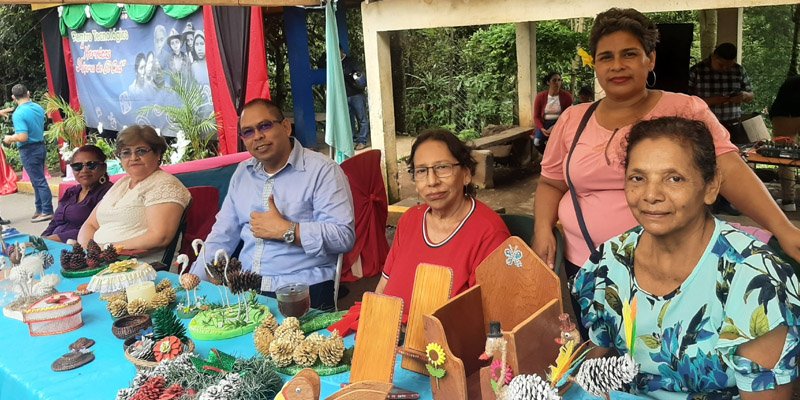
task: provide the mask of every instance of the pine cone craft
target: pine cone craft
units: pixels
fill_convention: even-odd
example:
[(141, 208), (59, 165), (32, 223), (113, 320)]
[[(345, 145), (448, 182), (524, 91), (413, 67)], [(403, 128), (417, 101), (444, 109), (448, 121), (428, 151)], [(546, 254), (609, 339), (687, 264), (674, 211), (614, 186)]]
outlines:
[(150, 309), (148, 304), (146, 300), (140, 299), (135, 299), (127, 304), (127, 310), (128, 314), (133, 315), (144, 315), (149, 313)]
[(185, 391), (183, 387), (178, 384), (173, 384), (173, 385), (164, 390), (157, 400), (174, 400), (178, 399), (182, 397)]
[(319, 346), (327, 339), (319, 333), (315, 332), (310, 334), (305, 338), (305, 342), (308, 342), (313, 344), (318, 351)]
[(98, 257), (102, 251), (100, 247), (94, 240), (90, 239), (87, 246), (86, 253), (87, 257), (93, 256)]
[(129, 348), (129, 352), (132, 357), (137, 358), (143, 360), (151, 361), (155, 360), (153, 349), (155, 343), (153, 339), (145, 337), (140, 340), (136, 342)]
[(286, 317), (280, 325), (275, 331), (276, 336), (280, 336), (279, 331), (286, 330), (300, 330), (300, 324), (299, 320), (295, 317)]
[(107, 303), (107, 308), (110, 313), (113, 317), (118, 318), (122, 317), (128, 314), (128, 309), (127, 311), (128, 304), (123, 300), (115, 300)]
[(639, 372), (639, 366), (628, 354), (622, 356), (591, 359), (584, 361), (576, 375), (575, 380), (583, 389), (592, 394), (599, 397), (604, 397), (612, 391), (620, 389), (626, 384), (630, 383)]
[(104, 300), (110, 303), (115, 301), (120, 300), (126, 303), (127, 303), (127, 297), (125, 292), (114, 292), (116, 293), (109, 294), (102, 297), (101, 296), (101, 300)]
[(115, 262), (118, 258), (118, 254), (114, 246), (109, 244), (106, 247), (99, 255), (99, 258), (102, 264), (109, 264)]
[[(228, 281), (222, 282), (223, 276), (225, 272), (225, 266), (224, 262), (216, 263), (212, 262), (212, 263), (207, 264), (208, 268), (216, 279), (212, 279), (213, 283), (218, 284), (223, 284), (228, 287)], [(233, 274), (237, 273), (242, 270), (242, 265), (240, 261), (236, 258), (231, 258), (228, 265), (227, 272), (227, 276), (230, 278)]]
[(254, 341), (255, 347), (259, 353), (265, 356), (270, 356), (270, 343), (274, 340), (274, 336), (271, 330), (267, 327), (262, 324), (261, 326), (257, 327), (254, 333)]
[(190, 273), (187, 273), (180, 275), (179, 280), (181, 287), (187, 290), (192, 290), (196, 288), (200, 284), (200, 280), (198, 276)]
[(323, 365), (330, 367), (338, 365), (342, 358), (345, 348), (343, 339), (335, 329), (330, 338), (327, 339), (319, 345), (318, 352), (319, 357)]
[(136, 394), (130, 400), (158, 400), (158, 398), (164, 390), (164, 388), (166, 385), (166, 381), (164, 377), (159, 376), (155, 376), (149, 379), (148, 379), (146, 383), (140, 387)]
[(260, 326), (263, 327), (267, 328), (271, 333), (274, 333), (276, 329), (277, 329), (279, 325), (275, 316), (270, 312), (267, 313), (265, 313), (264, 318), (262, 321)]
[(161, 293), (169, 299), (169, 303), (174, 303), (177, 299), (177, 295), (176, 291), (173, 287), (169, 286), (171, 287), (167, 288), (157, 293)]
[(161, 292), (167, 289), (169, 289), (173, 288), (172, 283), (169, 279), (163, 278), (156, 286), (156, 290), (157, 292)]
[(236, 294), (240, 294), (250, 290), (256, 290), (260, 288), (262, 279), (261, 275), (248, 271), (241, 271), (232, 274), (228, 271), (228, 285), (232, 293)]
[(294, 346), (292, 343), (286, 340), (276, 339), (270, 343), (269, 349), (271, 357), (277, 367), (285, 367), (291, 364), (293, 360)]
[(153, 310), (163, 307), (167, 307), (170, 303), (170, 299), (168, 294), (161, 292), (157, 292), (149, 302), (149, 308)]
[(304, 341), (305, 337), (302, 331), (298, 329), (294, 330), (281, 330), (277, 329), (274, 335), (275, 339), (280, 339), (285, 340), (289, 342), (294, 346), (298, 345)]
[(316, 361), (318, 357), (317, 348), (316, 343), (307, 341), (304, 341), (295, 347), (293, 354), (293, 360), (297, 365), (305, 367), (309, 367), (313, 365)]
[(551, 387), (549, 383), (536, 374), (531, 375), (524, 374), (514, 377), (506, 389), (505, 395), (504, 399), (521, 400), (556, 400), (561, 399), (556, 389)]

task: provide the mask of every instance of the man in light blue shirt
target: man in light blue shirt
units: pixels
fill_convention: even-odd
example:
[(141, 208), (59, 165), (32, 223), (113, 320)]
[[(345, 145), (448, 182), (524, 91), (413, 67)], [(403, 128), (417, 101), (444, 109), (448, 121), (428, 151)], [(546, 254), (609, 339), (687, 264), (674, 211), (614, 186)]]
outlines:
[(23, 166), (29, 177), (34, 190), (35, 198), (35, 213), (30, 222), (44, 222), (53, 218), (52, 194), (46, 179), (45, 170), (46, 155), (47, 151), (44, 136), (45, 114), (44, 109), (39, 105), (31, 100), (29, 90), (23, 84), (17, 84), (12, 87), (12, 97), (18, 105), (12, 115), (12, 119), (15, 132), (13, 135), (7, 135), (2, 139), (6, 145), (17, 144)]
[[(209, 263), (217, 250), (222, 249), (231, 254), (242, 240), (243, 244), (239, 257), (245, 270), (251, 270), (262, 275), (262, 293), (274, 296), (275, 289), (290, 283), (305, 283), (310, 286), (311, 306), (320, 309), (332, 309), (337, 256), (350, 250), (355, 242), (353, 202), (347, 177), (337, 164), (322, 154), (305, 149), (291, 135), (291, 125), (276, 105), (268, 100), (258, 99), (246, 103), (239, 120), (239, 132), (246, 147), (253, 157), (240, 163), (231, 179), (228, 192), (211, 232), (205, 242), (205, 252)], [(202, 278), (207, 278), (201, 256), (190, 271)]]

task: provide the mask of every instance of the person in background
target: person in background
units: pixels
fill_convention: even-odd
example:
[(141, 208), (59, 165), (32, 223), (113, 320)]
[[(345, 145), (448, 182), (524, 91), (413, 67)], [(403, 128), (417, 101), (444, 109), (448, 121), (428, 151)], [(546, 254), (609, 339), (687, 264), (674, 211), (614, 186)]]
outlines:
[[(800, 76), (791, 76), (780, 87), (776, 96), (769, 110), (769, 117), (772, 123), (773, 129), (773, 137), (777, 138), (783, 137), (794, 143), (798, 143), (798, 137), (800, 134)], [(778, 167), (778, 173), (781, 181), (782, 197), (779, 204), (784, 211), (796, 211), (795, 198), (795, 169), (788, 167)]]
[(574, 104), (588, 103), (594, 101), (595, 94), (592, 88), (588, 86), (582, 86), (578, 92), (578, 96)]
[[(245, 271), (252, 271), (262, 276), (261, 293), (274, 299), (276, 289), (291, 283), (304, 283), (309, 285), (311, 307), (326, 310), (334, 309), (334, 285), (338, 255), (349, 252), (355, 242), (353, 201), (348, 180), (341, 167), (328, 157), (306, 149), (292, 135), (292, 125), (274, 102), (264, 99), (254, 99), (245, 104), (239, 120), (239, 135), (248, 151), (253, 157), (241, 162), (232, 176), (227, 194), (211, 231), (205, 241), (204, 251), (208, 262), (220, 248), (231, 255), (239, 244), (243, 243), (239, 257)], [(202, 256), (191, 266), (191, 272), (202, 279), (208, 279)]]
[(14, 111), (12, 117), (15, 133), (4, 137), (3, 141), (7, 146), (16, 143), (24, 169), (29, 176), (34, 189), (35, 201), (35, 212), (30, 221), (34, 223), (47, 221), (53, 218), (52, 194), (45, 175), (45, 166), (47, 150), (44, 135), (45, 114), (44, 109), (30, 98), (30, 91), (22, 84), (17, 84), (12, 87), (12, 97), (18, 105)]
[[(5, 167), (7, 170), (7, 177), (12, 175), (16, 178), (16, 174), (6, 163), (5, 153), (0, 148), (0, 156), (2, 159), (2, 163), (6, 165)], [(0, 109), (0, 118), (8, 118), (13, 112), (13, 107), (9, 107), (4, 109)], [(11, 223), (11, 221), (7, 219), (0, 217), (0, 225), (7, 225)], [(12, 193), (17, 190), (15, 184), (14, 187), (8, 190), (14, 190), (7, 193)], [(4, 185), (10, 185), (12, 182), (8, 180)], [(16, 181), (14, 179), (14, 184)]]
[(366, 78), (363, 68), (359, 67), (354, 59), (352, 58), (340, 48), (340, 54), (349, 109), (353, 132), (353, 138), (355, 145), (354, 150), (364, 150), (367, 146), (367, 140), (370, 135), (369, 118), (367, 110), (367, 100), (365, 92), (366, 84)]
[[(742, 115), (741, 104), (753, 102), (754, 97), (748, 75), (740, 64), (736, 63), (737, 47), (731, 43), (722, 43), (716, 47), (711, 56), (690, 68), (689, 75), (689, 94), (697, 96), (705, 101), (722, 124), (729, 132), (731, 141), (736, 144), (743, 144), (749, 141), (740, 120)], [(733, 215), (741, 215), (740, 211), (733, 207), (725, 197), (721, 196), (714, 206), (715, 212)]]
[[(709, 212), (721, 185), (714, 140), (704, 122), (674, 117), (665, 117), (637, 123), (631, 130), (627, 142), (624, 191), (627, 205), (640, 225), (600, 245), (601, 259), (585, 263), (573, 284), (573, 294), (579, 298), (581, 319), (595, 348), (594, 355), (630, 355), (640, 368), (631, 385), (633, 394), (647, 398), (666, 399), (706, 398), (711, 399), (791, 399), (793, 383), (798, 377), (797, 363), (800, 352), (800, 284), (793, 269), (772, 252), (766, 244), (718, 219)], [(632, 342), (627, 341), (623, 325), (635, 325)], [(638, 304), (636, 315), (626, 315), (623, 304)]]
[(75, 179), (78, 183), (65, 191), (59, 202), (54, 217), (41, 235), (48, 239), (65, 243), (70, 240), (77, 240), (78, 234), (83, 224), (88, 218), (96, 206), (112, 186), (106, 171), (106, 157), (102, 150), (94, 145), (84, 145), (75, 151), (70, 160), (69, 167), (73, 170)]
[[(559, 220), (564, 230), (566, 243), (566, 272), (573, 277), (598, 245), (636, 226), (637, 222), (625, 202), (623, 161), (625, 156), (623, 141), (634, 122), (665, 116), (677, 116), (705, 122), (714, 139), (721, 182), (720, 191), (757, 224), (772, 232), (790, 257), (800, 261), (800, 231), (791, 223), (773, 200), (763, 184), (739, 156), (737, 147), (730, 143), (728, 133), (701, 99), (681, 94), (648, 89), (646, 83), (655, 63), (658, 30), (653, 22), (636, 10), (611, 8), (596, 17), (590, 36), (590, 49), (595, 61), (597, 80), (607, 96), (598, 103), (596, 111), (588, 116), (587, 124), (575, 147), (571, 150), (578, 127), (591, 105), (583, 104), (567, 108), (555, 126), (541, 164), (542, 170), (534, 201), (535, 224), (533, 250), (550, 265), (554, 264), (556, 244), (552, 229)], [(572, 181), (577, 202), (581, 208), (590, 243), (583, 237), (567, 180)]]
[(562, 89), (562, 78), (560, 73), (551, 70), (544, 78), (543, 83), (548, 86), (548, 90), (542, 91), (537, 94), (534, 101), (534, 121), (536, 128), (534, 134), (533, 145), (543, 154), (552, 129), (562, 112), (573, 103), (573, 96), (567, 91)]
[(121, 131), (116, 140), (116, 153), (127, 175), (115, 183), (95, 208), (81, 228), (78, 235), (78, 242), (86, 248), (90, 238), (102, 245), (111, 244), (123, 250), (137, 253), (138, 258), (147, 261), (156, 261), (161, 259), (165, 247), (172, 241), (178, 229), (181, 217), (190, 200), (190, 193), (178, 179), (159, 168), (168, 144), (160, 137), (151, 126), (131, 125)]

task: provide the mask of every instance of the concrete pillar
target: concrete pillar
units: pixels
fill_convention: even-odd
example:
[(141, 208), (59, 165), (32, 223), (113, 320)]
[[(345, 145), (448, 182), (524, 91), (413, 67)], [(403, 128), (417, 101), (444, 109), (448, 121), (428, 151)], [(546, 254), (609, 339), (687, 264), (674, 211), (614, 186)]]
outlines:
[(516, 24), (516, 49), (517, 57), (518, 105), (520, 126), (526, 127), (530, 127), (534, 126), (533, 113), (533, 102), (536, 94), (537, 72), (536, 47), (536, 22), (522, 22)]
[(387, 192), (390, 204), (397, 202), (400, 196), (398, 180), (398, 173), (392, 79), (392, 73), (389, 32), (377, 30), (380, 19), (372, 18), (366, 3), (362, 3), (362, 17), (366, 75), (367, 75), (368, 97), (372, 148), (381, 150), (384, 161), (383, 165), (384, 179), (387, 186)]
[(741, 64), (742, 54), (742, 44), (743, 8), (726, 8), (717, 10), (717, 43), (714, 47), (722, 43), (729, 42), (737, 46), (737, 63)]

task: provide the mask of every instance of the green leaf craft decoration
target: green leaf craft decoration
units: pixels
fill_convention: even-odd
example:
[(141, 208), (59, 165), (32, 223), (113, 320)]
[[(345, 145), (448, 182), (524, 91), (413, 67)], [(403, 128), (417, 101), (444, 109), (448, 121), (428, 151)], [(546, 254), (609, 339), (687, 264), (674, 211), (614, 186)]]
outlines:
[(300, 319), (301, 325), (300, 329), (302, 330), (305, 335), (319, 330), (327, 328), (333, 324), (340, 321), (347, 312), (348, 311), (341, 311), (329, 313), (316, 310), (312, 310)]
[[(333, 367), (328, 367), (323, 365), (319, 359), (313, 366), (309, 367), (316, 371), (321, 376), (333, 375), (349, 371), (350, 370), (354, 348), (350, 347), (345, 349), (342, 359), (338, 365)], [(302, 370), (306, 368), (293, 363), (286, 367), (276, 367), (275, 370), (279, 373), (290, 376), (294, 376)]]
[(205, 360), (199, 357), (192, 357), (191, 361), (197, 371), (201, 373), (223, 375), (233, 370), (234, 365), (236, 362), (236, 358), (215, 348), (212, 348), (209, 353), (208, 358)]

